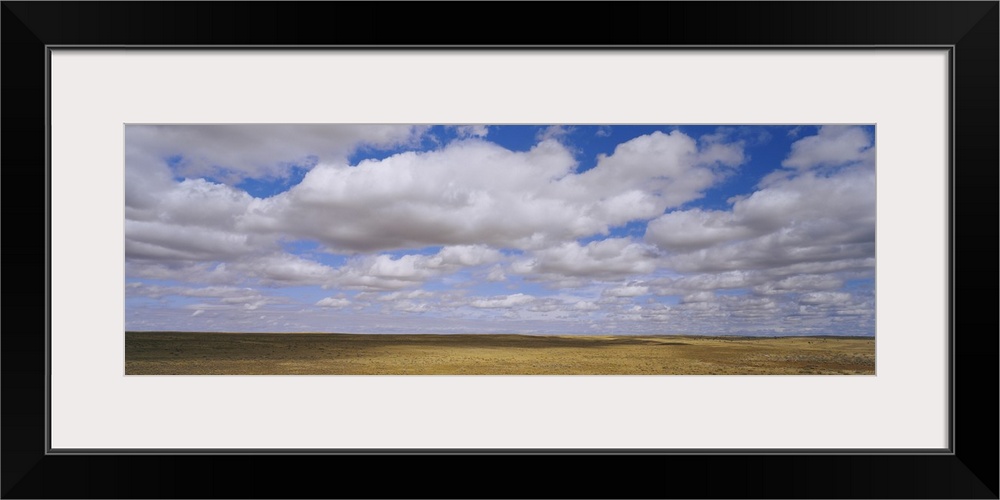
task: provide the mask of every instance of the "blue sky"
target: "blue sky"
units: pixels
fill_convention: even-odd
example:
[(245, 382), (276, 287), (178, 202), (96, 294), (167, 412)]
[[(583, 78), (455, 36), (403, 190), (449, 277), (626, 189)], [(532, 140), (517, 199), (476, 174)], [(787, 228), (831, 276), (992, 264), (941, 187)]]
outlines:
[(874, 335), (875, 203), (875, 131), (873, 126), (595, 125), (127, 125), (125, 132), (125, 318), (127, 330), (260, 331), (288, 332), (777, 335)]

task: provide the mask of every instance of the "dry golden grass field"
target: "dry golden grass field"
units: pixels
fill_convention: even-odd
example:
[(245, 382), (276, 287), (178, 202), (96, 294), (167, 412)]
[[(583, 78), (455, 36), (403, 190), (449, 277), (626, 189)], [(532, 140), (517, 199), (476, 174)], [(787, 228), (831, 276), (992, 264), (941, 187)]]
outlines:
[(875, 374), (875, 341), (871, 338), (805, 337), (770, 338), (671, 336), (540, 336), (518, 335), (402, 335), (151, 332), (125, 332), (125, 374), (130, 375), (381, 375), (656, 375)]

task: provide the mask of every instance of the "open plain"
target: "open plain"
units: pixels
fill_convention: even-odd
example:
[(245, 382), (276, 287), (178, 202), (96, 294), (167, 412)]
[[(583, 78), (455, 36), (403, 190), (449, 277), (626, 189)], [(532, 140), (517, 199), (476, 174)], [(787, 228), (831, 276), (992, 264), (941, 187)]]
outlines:
[(875, 375), (875, 338), (841, 337), (716, 337), (694, 336), (540, 336), (505, 334), (419, 335), (379, 334), (140, 332), (125, 332), (125, 375), (698, 375)]

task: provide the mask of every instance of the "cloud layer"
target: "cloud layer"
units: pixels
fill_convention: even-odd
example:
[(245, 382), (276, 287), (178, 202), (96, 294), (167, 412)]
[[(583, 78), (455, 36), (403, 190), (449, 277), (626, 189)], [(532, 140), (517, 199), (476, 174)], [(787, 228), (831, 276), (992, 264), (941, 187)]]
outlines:
[[(399, 331), (402, 324), (451, 325), (477, 331), (511, 330), (565, 332), (776, 334), (809, 333), (872, 334), (874, 330), (875, 156), (873, 128), (844, 126), (770, 130), (759, 127), (722, 127), (699, 134), (678, 127), (553, 126), (549, 127), (465, 125), (448, 127), (307, 125), (137, 126), (126, 126), (125, 244), (127, 325), (141, 329), (227, 329), (328, 330), (350, 324), (359, 331)], [(243, 182), (264, 184), (266, 194), (250, 194)], [(756, 161), (756, 153), (780, 160)]]

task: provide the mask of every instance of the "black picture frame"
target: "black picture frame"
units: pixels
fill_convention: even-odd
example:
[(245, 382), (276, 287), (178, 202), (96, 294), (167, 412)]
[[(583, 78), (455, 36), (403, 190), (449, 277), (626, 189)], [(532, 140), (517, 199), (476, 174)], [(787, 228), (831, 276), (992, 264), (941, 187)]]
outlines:
[[(537, 3), (111, 2), (6, 2), (2, 3), (2, 163), (6, 180), (4, 209), (8, 238), (1, 251), (8, 264), (31, 271), (27, 280), (18, 278), (5, 295), (5, 331), (0, 335), (2, 380), (2, 496), (6, 498), (378, 497), (831, 498), (998, 498), (997, 322), (993, 309), (958, 303), (994, 291), (993, 273), (982, 270), (994, 258), (997, 239), (984, 231), (997, 217), (998, 124), (999, 2), (731, 2), (554, 3), (553, 10), (572, 11), (572, 18), (543, 14)], [(50, 454), (47, 438), (49, 232), (47, 103), (48, 47), (154, 46), (158, 47), (412, 46), (493, 46), (688, 47), (950, 47), (952, 77), (951, 266), (950, 275), (952, 444), (947, 453), (695, 453), (691, 454), (569, 453), (371, 453), (358, 455), (300, 454), (174, 453)], [(468, 22), (456, 23), (444, 14), (457, 9)], [(372, 471), (383, 480), (371, 482), (365, 473)]]

